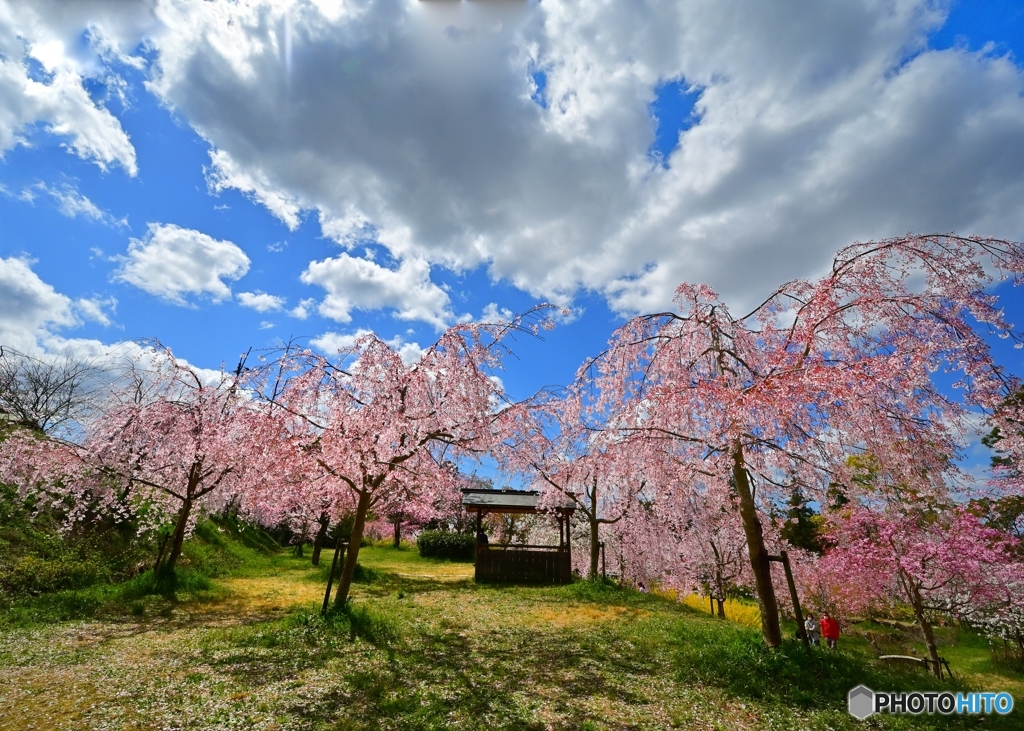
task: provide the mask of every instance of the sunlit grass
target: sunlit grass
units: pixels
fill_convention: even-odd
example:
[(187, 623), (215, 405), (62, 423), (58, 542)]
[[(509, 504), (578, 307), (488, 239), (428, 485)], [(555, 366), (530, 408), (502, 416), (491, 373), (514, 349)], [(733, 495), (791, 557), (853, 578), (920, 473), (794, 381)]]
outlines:
[[(248, 560), (233, 575), (214, 580), (208, 596), (179, 600), (164, 617), (147, 606), (138, 617), (127, 611), (115, 619), (43, 624), (0, 632), (0, 728), (131, 729), (263, 729), (317, 731), (388, 729), (756, 729), (965, 728), (961, 718), (880, 718), (865, 727), (845, 713), (845, 690), (860, 681), (895, 688), (927, 688), (939, 682), (876, 664), (852, 639), (842, 652), (810, 651), (789, 640), (779, 652), (764, 649), (750, 603), (729, 602), (726, 622), (708, 616), (708, 604), (588, 582), (559, 587), (476, 586), (470, 564), (421, 559), (413, 549), (375, 546), (360, 551), (365, 577), (354, 585), (350, 608), (321, 617), (318, 610), (332, 553), (325, 550), (319, 569), (287, 552)], [(1018, 711), (1010, 720), (986, 719), (986, 728), (1017, 728)], [(985, 649), (964, 644), (959, 650), (974, 658)]]
[[(761, 628), (761, 617), (759, 608), (755, 602), (741, 600), (727, 599), (724, 604), (725, 615), (727, 620), (746, 627)], [(698, 611), (708, 614), (712, 614), (710, 602), (707, 597), (702, 597), (696, 594), (689, 594), (682, 598), (682, 604)], [(717, 616), (717, 602), (715, 612), (713, 616)]]

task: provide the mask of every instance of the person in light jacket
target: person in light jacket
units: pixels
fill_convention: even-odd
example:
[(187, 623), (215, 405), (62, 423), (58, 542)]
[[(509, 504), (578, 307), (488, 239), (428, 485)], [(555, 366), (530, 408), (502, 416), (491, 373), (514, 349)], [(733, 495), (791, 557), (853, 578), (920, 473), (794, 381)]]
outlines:
[(811, 645), (818, 646), (820, 643), (819, 623), (814, 619), (813, 614), (808, 614), (804, 623), (804, 627), (808, 640)]

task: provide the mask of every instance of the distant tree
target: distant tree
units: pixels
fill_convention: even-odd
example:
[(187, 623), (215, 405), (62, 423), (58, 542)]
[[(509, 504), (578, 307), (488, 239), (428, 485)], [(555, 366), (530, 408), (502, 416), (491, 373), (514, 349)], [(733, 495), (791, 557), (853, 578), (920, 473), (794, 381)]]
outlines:
[(102, 370), (94, 362), (71, 351), (34, 356), (17, 351), (7, 346), (0, 346), (0, 417), (15, 425), (43, 433), (59, 433), (79, 419), (86, 417), (99, 395), (98, 378)]
[(677, 532), (682, 564), (690, 581), (700, 594), (717, 602), (717, 613), (720, 618), (725, 618), (725, 602), (730, 592), (738, 586), (749, 584), (749, 564), (745, 536), (740, 525), (735, 519), (735, 506), (725, 507), (732, 498), (728, 497), (721, 501), (712, 499), (708, 496), (692, 493), (685, 500), (689, 503), (680, 514), (689, 517)]
[(976, 516), (963, 509), (936, 512), (928, 509), (881, 513), (859, 507), (845, 516), (836, 516), (833, 521), (835, 545), (818, 564), (819, 570), (829, 578), (833, 591), (842, 606), (851, 612), (899, 601), (910, 607), (921, 630), (934, 670), (938, 671), (939, 656), (933, 630), (934, 616), (940, 614), (967, 619), (981, 614), (997, 615), (996, 608), (1010, 606), (1006, 589), (1007, 567), (1017, 567), (1012, 585), (1020, 586), (1022, 576), (1013, 557), (1017, 542), (1012, 536), (985, 526)]
[(588, 554), (587, 575), (592, 579), (598, 576), (603, 530), (615, 527), (636, 504), (637, 497), (648, 484), (650, 472), (657, 468), (664, 454), (652, 452), (652, 443), (638, 440), (630, 441), (615, 429), (607, 430), (608, 416), (589, 407), (583, 388), (570, 388), (562, 396), (548, 398), (525, 413), (505, 454), (505, 469), (529, 476), (542, 494), (540, 506), (552, 509), (568, 505), (574, 508), (578, 520), (581, 516), (587, 528)]
[(791, 546), (815, 553), (820, 554), (824, 551), (825, 545), (821, 534), (824, 526), (824, 518), (810, 507), (798, 486), (794, 486), (788, 503), (786, 518), (780, 529), (780, 535)]

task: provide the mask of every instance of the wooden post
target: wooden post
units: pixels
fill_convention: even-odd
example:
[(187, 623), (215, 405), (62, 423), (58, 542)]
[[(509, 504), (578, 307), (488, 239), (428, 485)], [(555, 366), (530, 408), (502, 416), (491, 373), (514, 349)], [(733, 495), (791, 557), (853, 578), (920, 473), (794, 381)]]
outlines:
[(805, 630), (803, 616), (791, 568), (787, 551), (783, 550), (779, 556), (769, 556), (769, 561), (782, 562), (794, 609), (795, 618), (797, 623), (797, 631), (798, 635), (805, 647), (810, 648), (809, 639)]
[(344, 550), (347, 545), (343, 540), (341, 536), (339, 536), (336, 546), (329, 575), (325, 594), (321, 612), (322, 615), (326, 615), (330, 600), (332, 587), (337, 570), (340, 563), (340, 556), (344, 554)]
[(572, 560), (571, 555), (571, 540), (570, 521), (571, 515), (567, 513), (565, 522), (566, 528), (566, 550), (569, 555), (570, 580), (571, 582), (572, 572), (571, 564)]

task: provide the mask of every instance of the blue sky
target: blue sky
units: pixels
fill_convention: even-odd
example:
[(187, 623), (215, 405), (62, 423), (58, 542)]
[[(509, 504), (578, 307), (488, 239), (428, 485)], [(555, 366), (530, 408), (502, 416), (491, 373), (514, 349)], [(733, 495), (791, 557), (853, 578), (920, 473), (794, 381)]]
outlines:
[[(629, 314), (665, 308), (680, 280), (710, 281), (739, 310), (787, 279), (820, 273), (836, 249), (855, 240), (937, 230), (1024, 239), (1024, 9), (1018, 2), (838, 2), (810, 11), (801, 3), (648, 2), (611, 7), (552, 2), (494, 4), (272, 0), (243, 4), (156, 0), (134, 3), (97, 0), (68, 9), (58, 2), (0, 3), (0, 114), (0, 338), (18, 347), (61, 348), (71, 339), (91, 349), (154, 336), (200, 367), (232, 366), (240, 353), (301, 335), (323, 350), (366, 328), (414, 354), (446, 324), (550, 301), (572, 307), (575, 316), (539, 341), (521, 339), (507, 365), (506, 386), (515, 397), (567, 380)], [(1024, 327), (1022, 295), (1003, 286), (1006, 307)], [(997, 342), (999, 358), (1016, 373), (1024, 373), (1020, 353)]]

